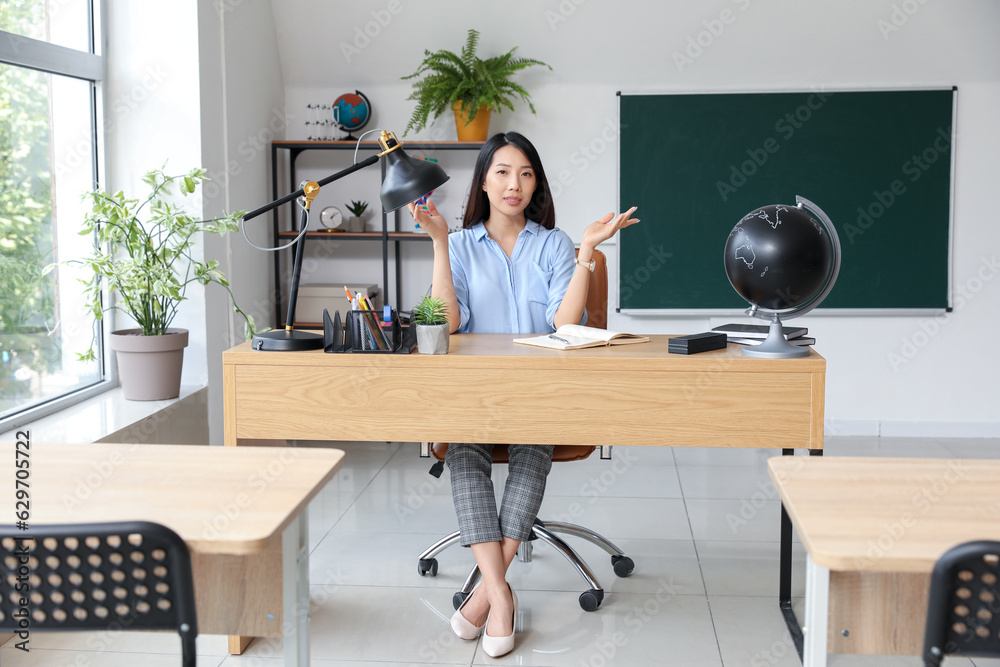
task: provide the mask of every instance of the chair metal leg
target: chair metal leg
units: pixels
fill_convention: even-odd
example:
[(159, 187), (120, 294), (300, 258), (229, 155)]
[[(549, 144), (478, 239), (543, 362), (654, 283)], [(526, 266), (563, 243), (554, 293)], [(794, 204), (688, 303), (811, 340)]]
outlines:
[[(544, 522), (537, 520), (533, 526), (533, 538), (542, 540), (563, 555), (574, 567), (590, 588), (580, 596), (581, 607), (587, 611), (595, 611), (603, 599), (604, 591), (594, 574), (582, 557), (568, 544), (554, 533), (558, 532), (581, 538), (599, 547), (610, 555), (616, 576), (625, 577), (632, 573), (634, 564), (616, 545), (596, 532), (579, 525), (562, 522)], [(437, 555), (450, 546), (460, 541), (460, 533), (456, 531), (433, 544), (419, 556), (418, 571), (421, 575), (435, 576), (437, 572)], [(480, 577), (479, 567), (474, 565), (462, 588), (453, 597), (453, 604), (456, 610), (471, 592)], [(531, 540), (525, 540), (518, 546), (518, 557), (523, 562), (531, 562), (533, 545)]]
[(610, 555), (615, 556), (621, 556), (625, 553), (608, 539), (588, 528), (574, 524), (562, 522), (548, 521), (543, 522), (539, 522), (545, 528), (552, 532), (574, 536), (585, 540), (601, 548)]
[(527, 563), (532, 561), (532, 550), (533, 548), (531, 540), (524, 540), (519, 545), (517, 554), (520, 562)]
[(419, 557), (420, 560), (430, 559), (435, 557), (444, 550), (460, 541), (460, 531), (455, 531), (435, 543), (423, 552)]
[(480, 576), (480, 571), (477, 563), (475, 564), (466, 579), (461, 592), (464, 594), (463, 599), (470, 593), (475, 586)]
[(537, 524), (532, 528), (537, 537), (557, 550), (574, 566), (582, 578), (587, 582), (591, 589), (601, 591), (603, 590), (592, 571), (583, 559), (564, 541), (549, 530), (544, 526)]

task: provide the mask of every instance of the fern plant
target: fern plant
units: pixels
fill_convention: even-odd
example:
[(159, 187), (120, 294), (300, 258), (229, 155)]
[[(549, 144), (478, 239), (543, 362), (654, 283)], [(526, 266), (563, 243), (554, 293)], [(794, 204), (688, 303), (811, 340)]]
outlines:
[(521, 85), (510, 80), (511, 75), (532, 66), (552, 67), (541, 61), (528, 58), (514, 58), (515, 47), (505, 54), (484, 60), (476, 55), (479, 37), (479, 31), (470, 29), (460, 55), (448, 50), (425, 51), (423, 60), (416, 72), (401, 78), (407, 80), (427, 75), (414, 83), (412, 93), (407, 99), (416, 101), (417, 105), (404, 131), (405, 136), (411, 129), (419, 131), (459, 101), (469, 123), (473, 120), (482, 106), (500, 113), (503, 107), (513, 110), (515, 97), (528, 104), (531, 112), (535, 113), (528, 91)]

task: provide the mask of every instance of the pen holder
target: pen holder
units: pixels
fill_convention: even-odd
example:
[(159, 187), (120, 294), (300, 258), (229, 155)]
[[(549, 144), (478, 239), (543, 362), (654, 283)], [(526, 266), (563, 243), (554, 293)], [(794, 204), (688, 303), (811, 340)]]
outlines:
[(347, 310), (343, 328), (339, 326), (341, 313), (337, 313), (331, 322), (328, 311), (324, 313), (325, 352), (374, 353), (409, 353), (413, 347), (404, 340), (404, 333), (397, 311), (391, 308), (390, 321), (384, 322), (382, 311), (368, 310)]

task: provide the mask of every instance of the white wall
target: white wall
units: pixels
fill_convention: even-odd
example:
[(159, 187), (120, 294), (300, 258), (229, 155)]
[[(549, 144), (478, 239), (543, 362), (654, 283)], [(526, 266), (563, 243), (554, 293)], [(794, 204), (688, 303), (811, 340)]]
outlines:
[[(108, 3), (108, 82), (105, 95), (108, 189), (137, 192), (144, 172), (167, 161), (171, 173), (204, 166), (212, 180), (202, 188), (201, 196), (185, 200), (190, 213), (210, 218), (235, 209), (252, 210), (270, 201), (269, 158), (270, 140), (283, 137), (286, 124), (284, 94), (270, 4), (263, 0), (182, 0), (170, 3), (152, 3), (139, 0), (116, 0)], [(185, 353), (183, 384), (209, 387), (210, 438), (213, 444), (222, 444), (222, 351), (244, 339), (242, 320), (235, 315), (228, 295), (220, 286), (191, 286), (174, 325), (190, 329), (190, 344)], [(238, 303), (263, 326), (270, 325), (272, 309), (270, 272), (271, 255), (252, 249), (239, 235), (205, 236), (196, 255), (219, 261), (231, 284)], [(255, 234), (255, 242), (269, 245), (269, 235)]]
[[(1000, 325), (1000, 232), (992, 192), (1000, 172), (995, 156), (1000, 152), (1000, 50), (994, 37), (1000, 26), (1000, 4), (987, 0), (850, 0), (846, 2), (731, 0), (698, 3), (583, 0), (513, 0), (503, 3), (391, 0), (333, 4), (318, 0), (272, 0), (286, 97), (290, 139), (305, 138), (306, 103), (330, 103), (338, 94), (359, 88), (369, 96), (377, 114), (371, 126), (402, 132), (411, 112), (410, 85), (398, 78), (415, 71), (425, 48), (459, 50), (469, 27), (481, 30), (480, 55), (494, 55), (518, 45), (518, 55), (545, 60), (555, 71), (532, 68), (518, 77), (532, 93), (538, 116), (523, 108), (494, 117), (491, 131), (515, 129), (528, 135), (538, 147), (551, 180), (556, 182), (558, 223), (578, 241), (584, 225), (617, 207), (616, 91), (675, 91), (859, 89), (958, 85), (953, 284), (957, 287), (954, 312), (937, 319), (914, 317), (840, 317), (812, 314), (800, 320), (818, 340), (817, 349), (828, 358), (827, 433), (1000, 436), (1000, 404), (996, 378), (999, 363), (988, 361), (982, 345)], [(724, 319), (620, 316), (612, 313), (609, 327), (639, 332), (684, 333), (706, 330)], [(363, 271), (362, 263), (378, 262), (378, 255), (343, 245), (316, 262), (316, 282), (338, 282)], [(404, 266), (408, 284), (400, 304), (406, 307), (425, 289), (430, 278), (429, 254), (416, 247), (407, 251), (419, 259)], [(465, 175), (446, 186), (449, 211), (456, 214), (469, 178)], [(453, 120), (444, 118), (416, 138), (454, 138)], [(347, 163), (327, 157), (303, 165), (325, 175)], [(615, 252), (610, 247), (613, 298), (617, 294)]]
[[(206, 214), (212, 216), (235, 210), (252, 210), (270, 202), (270, 141), (284, 138), (286, 123), (284, 93), (270, 5), (265, 1), (198, 0), (200, 57), (202, 162), (214, 182), (203, 190)], [(271, 271), (272, 254), (253, 249), (240, 234), (206, 238), (206, 258), (219, 260), (239, 306), (252, 315), (259, 328), (270, 326), (273, 310)], [(245, 340), (243, 318), (234, 313), (230, 297), (224, 290), (214, 287), (207, 293), (207, 371), (210, 379), (208, 403), (211, 444), (223, 443), (222, 351)], [(271, 246), (267, 215), (251, 221), (254, 242), (265, 247)]]
[[(117, 0), (108, 3), (107, 30), (107, 83), (104, 90), (105, 120), (103, 130), (107, 163), (105, 189), (111, 193), (122, 189), (127, 195), (145, 198), (149, 188), (141, 180), (143, 174), (166, 163), (168, 174), (179, 174), (201, 165), (201, 147), (198, 75), (197, 26), (195, 0), (180, 0), (169, 4), (144, 2), (140, 0)], [(204, 386), (208, 383), (204, 290), (195, 284), (187, 290), (188, 301), (183, 304), (172, 326), (189, 329), (189, 346), (186, 350), (182, 384)], [(190, 196), (183, 200), (187, 213), (202, 216), (202, 202)], [(135, 326), (129, 317), (112, 315), (116, 327)], [(203, 249), (199, 242), (194, 256), (201, 256)]]

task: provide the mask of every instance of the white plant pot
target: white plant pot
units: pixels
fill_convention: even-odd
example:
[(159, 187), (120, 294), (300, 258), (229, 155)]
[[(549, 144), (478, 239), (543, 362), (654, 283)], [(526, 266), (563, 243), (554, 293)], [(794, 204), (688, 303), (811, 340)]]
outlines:
[(131, 400), (161, 400), (179, 397), (184, 348), (188, 345), (188, 331), (184, 329), (168, 329), (166, 334), (158, 336), (143, 336), (140, 329), (128, 329), (111, 332), (110, 345), (117, 355), (119, 377), (125, 398)]
[(447, 354), (449, 347), (450, 333), (448, 324), (441, 325), (416, 325), (416, 334), (417, 338), (418, 352), (424, 354)]

